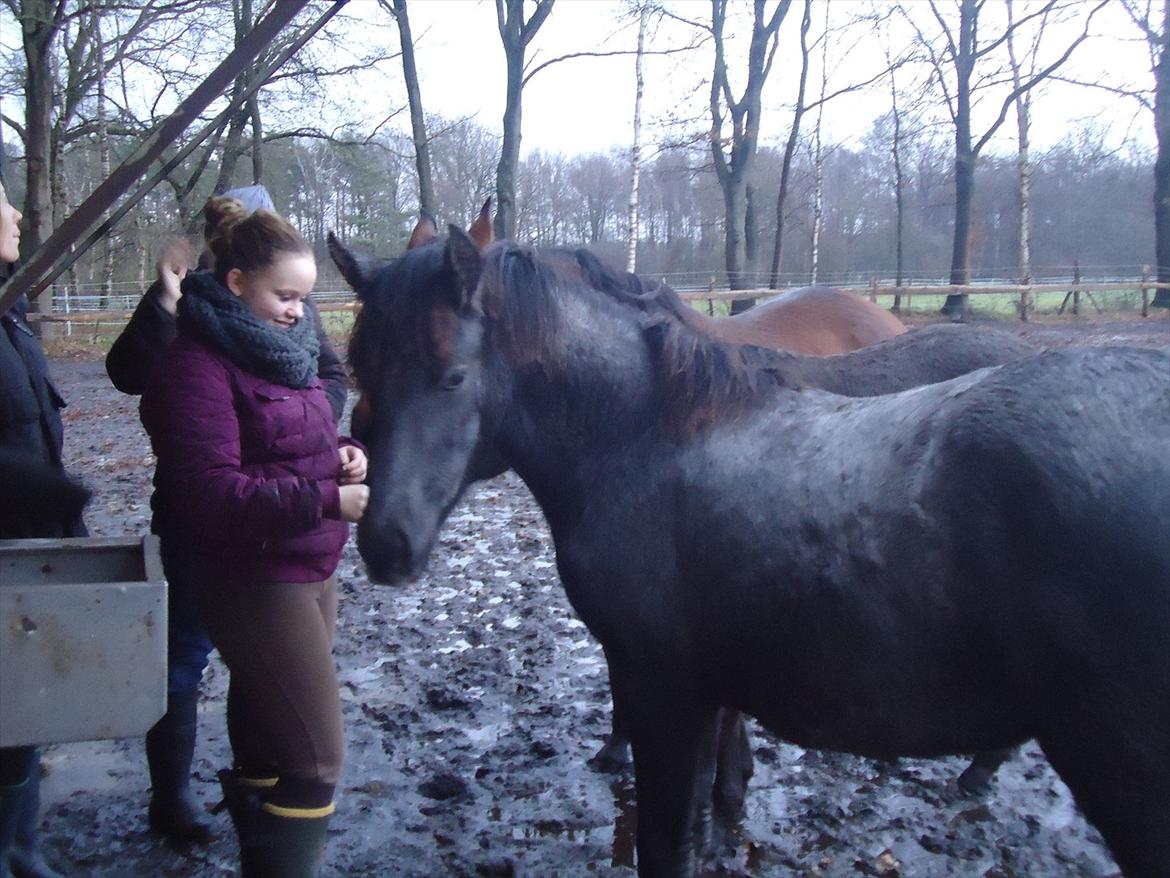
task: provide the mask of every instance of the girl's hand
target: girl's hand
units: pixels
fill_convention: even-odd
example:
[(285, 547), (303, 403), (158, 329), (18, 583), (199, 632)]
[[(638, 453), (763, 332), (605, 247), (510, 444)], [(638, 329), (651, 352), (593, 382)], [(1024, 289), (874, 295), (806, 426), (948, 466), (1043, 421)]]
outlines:
[(191, 253), (190, 245), (185, 239), (177, 238), (168, 242), (161, 255), (156, 266), (161, 287), (160, 302), (166, 310), (173, 314), (177, 309), (177, 303), (181, 295), (180, 283), (187, 274)]
[(342, 485), (359, 485), (366, 479), (368, 464), (367, 458), (363, 450), (355, 446), (347, 445), (339, 448), (341, 468), (338, 482)]
[(343, 521), (354, 523), (359, 522), (363, 515), (369, 499), (369, 488), (364, 485), (344, 485), (339, 488), (340, 496), (340, 514)]

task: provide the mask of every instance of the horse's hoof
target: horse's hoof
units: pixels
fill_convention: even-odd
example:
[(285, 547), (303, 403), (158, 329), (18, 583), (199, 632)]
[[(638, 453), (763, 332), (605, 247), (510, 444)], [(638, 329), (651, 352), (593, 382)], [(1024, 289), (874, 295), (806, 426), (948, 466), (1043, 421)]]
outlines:
[(629, 746), (621, 745), (613, 745), (608, 743), (587, 761), (587, 765), (593, 770), (606, 774), (621, 774), (630, 764)]
[(970, 798), (983, 798), (990, 793), (994, 773), (979, 765), (972, 764), (960, 774), (957, 780), (958, 787), (963, 794)]

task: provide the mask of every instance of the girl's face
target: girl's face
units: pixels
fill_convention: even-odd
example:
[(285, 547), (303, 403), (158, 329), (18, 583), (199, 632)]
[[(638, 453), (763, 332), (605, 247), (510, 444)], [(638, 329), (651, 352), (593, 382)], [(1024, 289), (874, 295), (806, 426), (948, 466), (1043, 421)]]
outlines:
[(16, 262), (19, 258), (20, 231), (19, 224), (22, 218), (21, 213), (9, 203), (4, 189), (0, 185), (0, 262)]
[(227, 274), (226, 279), (229, 290), (244, 301), (257, 318), (280, 329), (288, 329), (303, 317), (303, 301), (311, 292), (317, 277), (316, 263), (311, 255), (287, 253), (278, 256), (272, 264), (262, 269), (246, 272), (232, 268)]

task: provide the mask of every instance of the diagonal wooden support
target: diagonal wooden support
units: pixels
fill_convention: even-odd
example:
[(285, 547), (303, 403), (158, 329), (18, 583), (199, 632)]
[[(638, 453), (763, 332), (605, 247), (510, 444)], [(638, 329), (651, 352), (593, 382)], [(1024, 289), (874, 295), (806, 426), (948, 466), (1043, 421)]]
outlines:
[[(226, 92), (237, 75), (261, 53), (307, 4), (310, 0), (276, 0), (271, 12), (256, 25), (194, 91), (140, 143), (137, 149), (77, 207), (15, 274), (0, 293), (0, 314), (6, 313), (23, 293), (34, 299), (75, 261), (162, 178), (157, 173), (148, 186), (142, 187), (125, 200), (107, 220), (102, 221), (103, 215), (149, 168), (210, 103)], [(349, 0), (335, 0), (330, 7), (280, 59), (281, 64)], [(83, 246), (73, 246), (88, 233)]]

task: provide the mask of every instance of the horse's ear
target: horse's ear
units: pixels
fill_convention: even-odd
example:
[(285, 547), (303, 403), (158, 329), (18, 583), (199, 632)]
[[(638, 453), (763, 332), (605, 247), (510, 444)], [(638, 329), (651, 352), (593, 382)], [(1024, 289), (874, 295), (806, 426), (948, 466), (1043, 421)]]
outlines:
[(431, 214), (424, 210), (420, 212), (420, 217), (409, 239), (406, 249), (411, 250), (430, 242), (438, 236), (437, 223)]
[(446, 246), (445, 259), (456, 281), (454, 306), (460, 311), (478, 307), (477, 290), (483, 266), (483, 257), (479, 248), (469, 235), (457, 226), (451, 225), (449, 229), (449, 236)]
[(493, 242), (493, 231), (490, 214), (492, 200), (490, 196), (484, 203), (479, 214), (469, 227), (468, 234), (475, 245), (482, 250)]
[(327, 236), (327, 244), (330, 255), (345, 280), (357, 294), (361, 298), (368, 287), (369, 281), (379, 262), (373, 258), (355, 253), (344, 246), (331, 230)]

